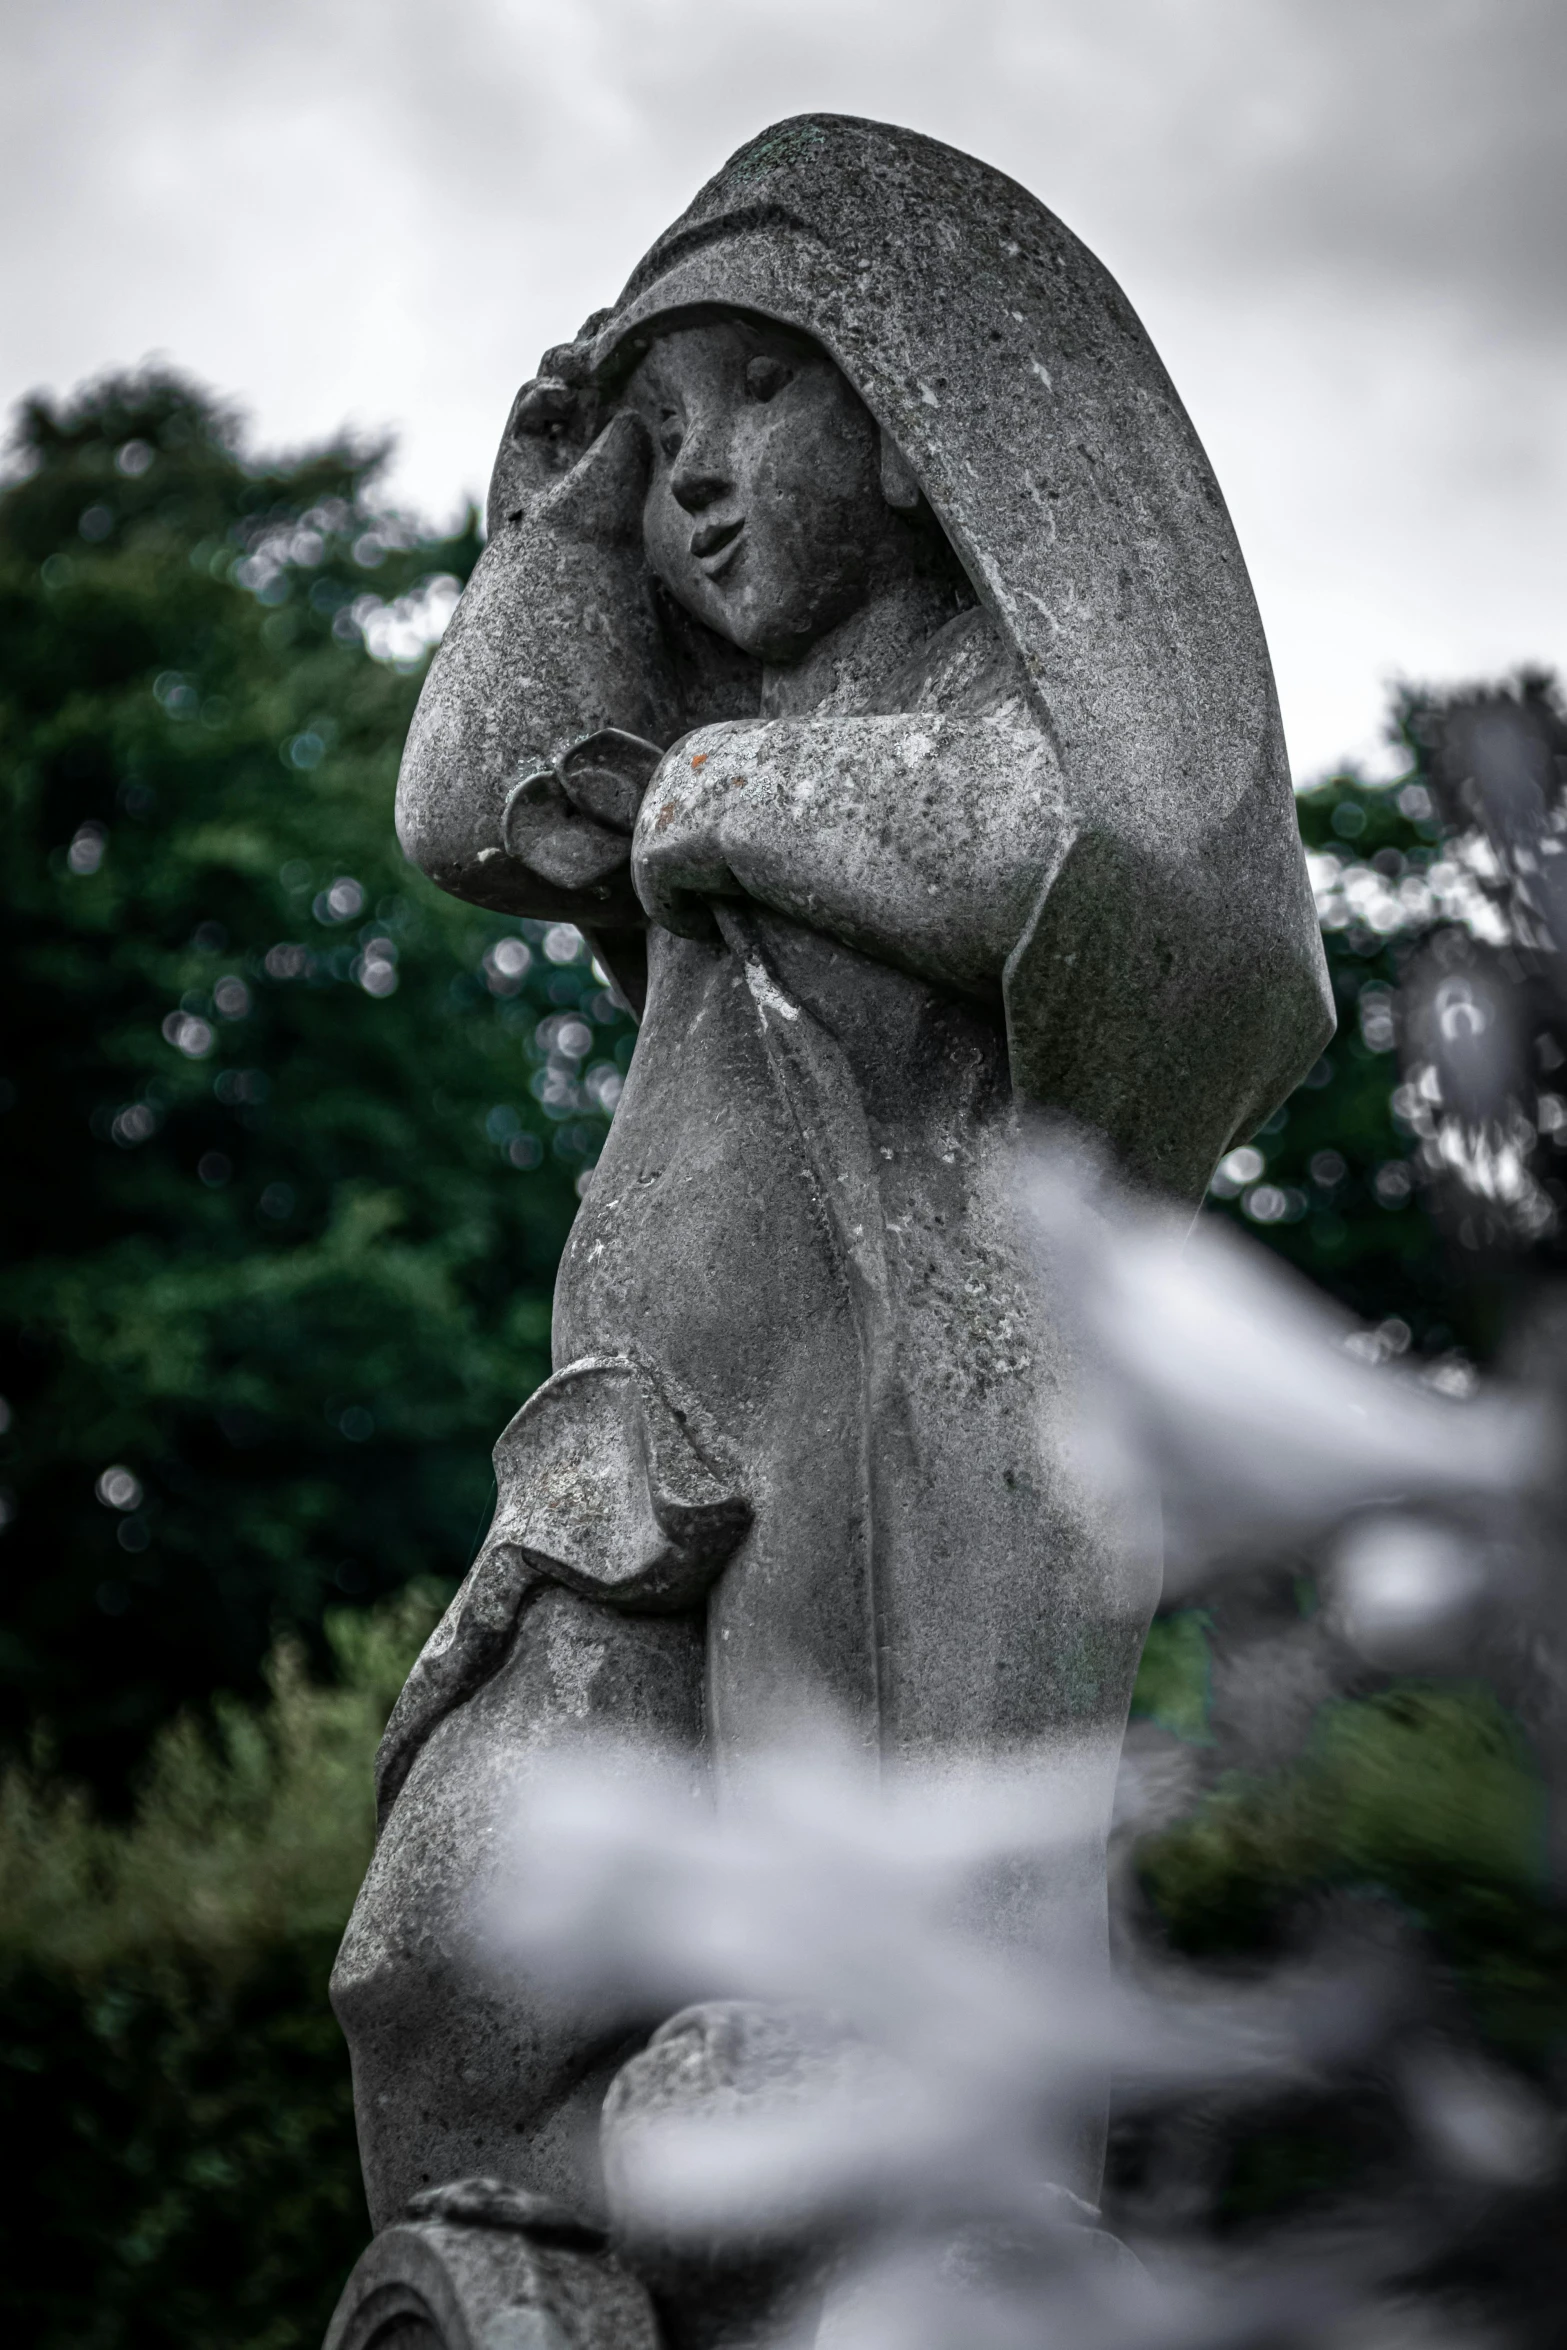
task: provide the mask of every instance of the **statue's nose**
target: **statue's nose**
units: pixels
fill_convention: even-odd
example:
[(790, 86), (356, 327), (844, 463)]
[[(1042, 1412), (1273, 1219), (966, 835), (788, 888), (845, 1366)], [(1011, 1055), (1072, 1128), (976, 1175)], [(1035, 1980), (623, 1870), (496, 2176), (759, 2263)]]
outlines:
[(682, 445), (671, 472), (670, 489), (676, 501), (688, 514), (700, 513), (730, 492), (734, 488), (733, 469), (725, 460), (723, 452), (708, 435), (689, 434)]

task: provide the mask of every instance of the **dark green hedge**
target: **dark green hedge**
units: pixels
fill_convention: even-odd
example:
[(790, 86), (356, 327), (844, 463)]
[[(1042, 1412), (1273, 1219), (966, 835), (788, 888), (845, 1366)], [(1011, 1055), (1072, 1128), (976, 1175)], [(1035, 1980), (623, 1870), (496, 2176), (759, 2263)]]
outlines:
[(368, 2234), (355, 2147), (347, 2055), (325, 1996), (332, 1959), (370, 1849), (372, 1753), (393, 1694), (445, 1596), (432, 1585), (364, 1614), (329, 1619), (339, 1673), (329, 1686), (311, 1682), (295, 1649), (273, 1658), (271, 1701), (255, 1710), (228, 1700), (210, 1722), (182, 1721), (160, 1736), (133, 1820), (109, 1822), (49, 1775), (13, 1769), (0, 1790), (0, 2138), (11, 2149), (0, 2268), (0, 2308), (14, 2336), (46, 2350), (295, 2350), (318, 2341), (339, 2286)]

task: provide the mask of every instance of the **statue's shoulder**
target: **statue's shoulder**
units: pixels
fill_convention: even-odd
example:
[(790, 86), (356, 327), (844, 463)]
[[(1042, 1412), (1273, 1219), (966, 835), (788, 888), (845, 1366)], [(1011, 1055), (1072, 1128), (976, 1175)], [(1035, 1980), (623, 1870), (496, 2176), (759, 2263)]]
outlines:
[(984, 607), (976, 605), (961, 611), (931, 636), (884, 681), (867, 705), (866, 715), (888, 715), (902, 712), (979, 717), (1001, 716), (1010, 704), (1027, 705), (1021, 665)]

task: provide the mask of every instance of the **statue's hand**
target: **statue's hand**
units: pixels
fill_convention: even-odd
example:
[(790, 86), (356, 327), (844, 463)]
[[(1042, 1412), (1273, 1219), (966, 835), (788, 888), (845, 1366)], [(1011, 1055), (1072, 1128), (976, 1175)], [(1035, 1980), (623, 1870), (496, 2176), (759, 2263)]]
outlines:
[(645, 785), (662, 758), (660, 747), (622, 729), (604, 728), (576, 743), (553, 763), (532, 770), (512, 786), (503, 807), (501, 835), (505, 852), (547, 882), (569, 890), (595, 890), (625, 868), (630, 859), (632, 835)]
[(589, 371), (589, 354), (600, 317), (596, 314), (573, 342), (551, 348), (543, 355), (538, 374), (520, 386), (503, 433), (489, 490), (487, 526), (491, 538), (507, 522), (517, 519), (570, 473), (599, 435), (609, 414)]
[(709, 938), (715, 928), (706, 900), (744, 895), (733, 873), (731, 858), (737, 822), (746, 814), (743, 736), (751, 729), (743, 723), (728, 722), (691, 733), (665, 756), (653, 776), (642, 801), (633, 842), (632, 877), (636, 893), (651, 920), (680, 935)]
[(583, 815), (626, 837), (628, 850), (646, 787), (664, 757), (660, 746), (618, 727), (605, 727), (573, 744), (556, 763), (556, 771), (568, 798)]
[[(585, 893), (595, 919), (642, 927), (627, 868), (637, 801), (647, 772), (686, 721), (643, 549), (642, 519), (652, 447), (639, 415), (624, 408), (606, 418), (587, 363), (591, 320), (582, 340), (546, 354), (544, 370), (518, 395), (498, 456), (490, 503), (490, 535), (427, 675), (405, 750), (399, 786), (398, 829), (408, 855), (443, 887), (476, 903), (550, 917), (574, 915), (568, 899)], [(584, 736), (619, 730), (612, 756), (579, 757)], [(624, 759), (627, 737), (641, 738), (633, 770)]]

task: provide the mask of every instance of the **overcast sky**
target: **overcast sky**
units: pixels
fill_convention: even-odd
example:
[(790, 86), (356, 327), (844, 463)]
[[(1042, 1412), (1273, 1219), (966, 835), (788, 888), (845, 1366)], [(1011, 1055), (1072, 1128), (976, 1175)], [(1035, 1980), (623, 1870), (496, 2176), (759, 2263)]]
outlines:
[(1458, 679), (1532, 660), (1567, 664), (1567, 137), (1567, 7), (1562, 0), (264, 0), (0, 0), (0, 400), (160, 353), (241, 400), (266, 444), (297, 444), (346, 422), (399, 435), (396, 493), (436, 516), (482, 485), (511, 393), (542, 350), (615, 294), (637, 256), (731, 149), (773, 118), (822, 107), (898, 120), (980, 154), (1032, 187), (1110, 265), (1147, 323), (1214, 459), (1254, 575), (1277, 666), (1297, 780), (1377, 743), (1388, 678)]

